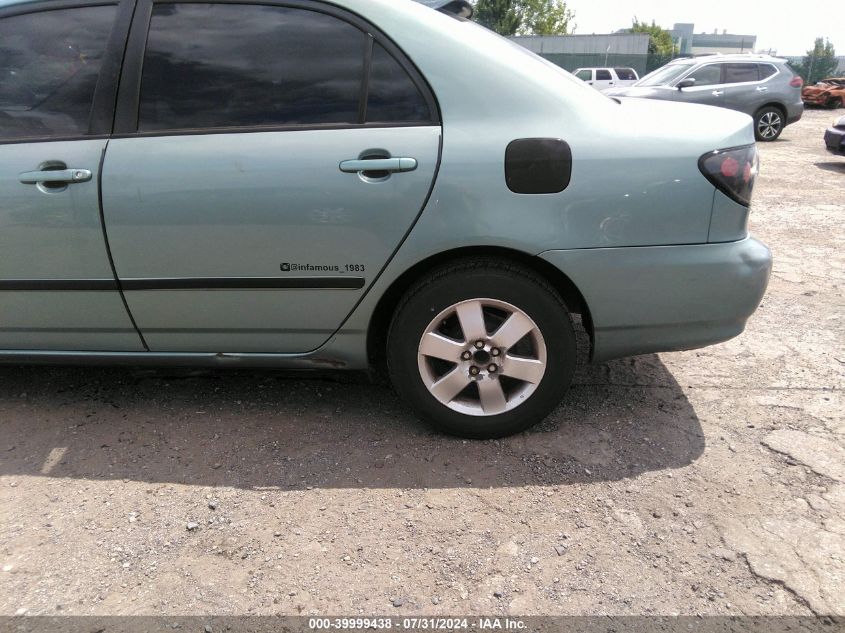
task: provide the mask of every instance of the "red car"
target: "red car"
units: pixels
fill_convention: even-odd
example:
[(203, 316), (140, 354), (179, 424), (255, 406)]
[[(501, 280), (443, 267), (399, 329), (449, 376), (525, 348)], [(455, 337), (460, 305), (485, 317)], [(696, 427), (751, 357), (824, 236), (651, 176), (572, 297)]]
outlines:
[(845, 77), (838, 78), (827, 78), (822, 80), (811, 86), (805, 86), (802, 91), (802, 99), (805, 104), (827, 107), (833, 109), (841, 107), (845, 104)]

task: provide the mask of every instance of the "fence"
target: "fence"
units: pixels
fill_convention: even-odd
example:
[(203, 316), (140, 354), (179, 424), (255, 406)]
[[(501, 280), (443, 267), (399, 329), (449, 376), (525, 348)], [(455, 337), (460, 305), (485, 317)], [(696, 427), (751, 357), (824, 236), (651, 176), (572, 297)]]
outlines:
[(541, 53), (541, 56), (555, 64), (569, 71), (584, 67), (629, 67), (635, 69), (640, 77), (649, 72), (664, 65), (674, 58), (670, 55), (663, 55), (649, 54), (645, 55), (631, 54), (609, 54), (599, 53), (595, 54), (583, 53)]

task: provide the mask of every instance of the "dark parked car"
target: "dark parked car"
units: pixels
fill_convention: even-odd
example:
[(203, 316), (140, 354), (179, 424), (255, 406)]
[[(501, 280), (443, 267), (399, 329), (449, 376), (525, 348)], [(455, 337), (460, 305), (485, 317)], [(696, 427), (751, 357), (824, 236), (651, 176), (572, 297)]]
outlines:
[(832, 127), (826, 130), (824, 138), (827, 149), (832, 153), (845, 156), (845, 115), (835, 120)]
[(738, 54), (730, 55), (715, 54), (692, 58), (677, 59), (645, 76), (631, 87), (603, 91), (610, 96), (638, 97), (697, 103), (728, 108), (749, 114), (754, 120), (755, 137), (759, 141), (772, 141), (779, 137), (785, 126), (797, 121), (802, 117), (804, 107), (801, 94), (802, 78), (794, 73), (787, 64), (787, 60), (765, 55)]

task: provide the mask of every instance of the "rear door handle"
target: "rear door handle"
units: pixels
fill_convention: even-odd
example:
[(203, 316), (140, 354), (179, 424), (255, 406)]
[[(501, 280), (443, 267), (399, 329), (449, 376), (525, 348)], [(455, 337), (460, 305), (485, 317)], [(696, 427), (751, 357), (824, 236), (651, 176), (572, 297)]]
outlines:
[(763, 92), (768, 91), (768, 87), (762, 86), (756, 88), (756, 91), (761, 92)]
[(19, 182), (25, 184), (54, 183), (76, 183), (89, 181), (92, 177), (92, 171), (85, 169), (65, 169), (61, 170), (47, 170), (26, 172), (19, 174)]
[(402, 158), (365, 159), (345, 160), (340, 163), (339, 167), (342, 172), (348, 173), (371, 172), (406, 172), (415, 170), (418, 164), (416, 159), (412, 158), (404, 157)]
[(722, 96), (724, 93), (724, 91), (716, 90), (715, 89), (712, 93), (713, 96)]

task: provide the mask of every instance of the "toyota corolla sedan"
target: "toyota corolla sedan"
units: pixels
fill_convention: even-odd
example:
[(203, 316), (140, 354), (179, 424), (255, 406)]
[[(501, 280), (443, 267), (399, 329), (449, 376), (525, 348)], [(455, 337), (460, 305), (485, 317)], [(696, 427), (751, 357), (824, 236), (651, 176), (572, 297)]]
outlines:
[(541, 421), (564, 396), (577, 360), (572, 315), (578, 313), (589, 335), (592, 361), (710, 345), (740, 334), (765, 292), (771, 265), (770, 251), (746, 231), (758, 160), (750, 117), (727, 110), (677, 103), (609, 99), (551, 64), (468, 20), (466, 2), (391, 0), (237, 0), (194, 2), (175, 0), (0, 0), (0, 358), (3, 362), (363, 369), (385, 367), (402, 399), (444, 432), (479, 438), (509, 435)]

